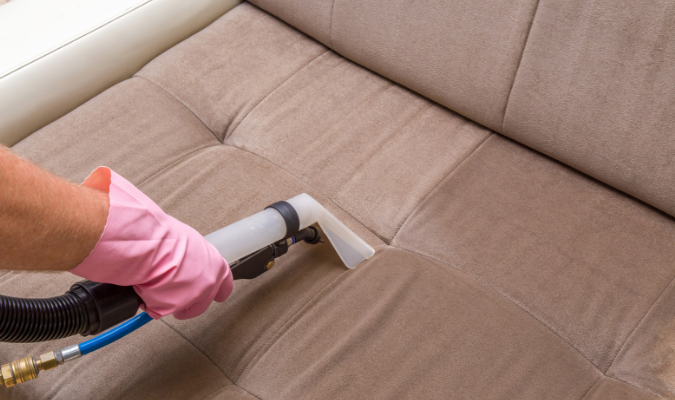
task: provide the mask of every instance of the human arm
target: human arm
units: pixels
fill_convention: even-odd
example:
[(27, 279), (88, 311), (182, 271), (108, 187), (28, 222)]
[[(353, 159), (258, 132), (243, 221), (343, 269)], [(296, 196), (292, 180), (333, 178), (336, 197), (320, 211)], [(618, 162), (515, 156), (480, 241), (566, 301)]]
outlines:
[(108, 168), (99, 166), (81, 185), (76, 185), (53, 175), (3, 148), (0, 152), (0, 251), (7, 255), (0, 258), (0, 269), (65, 270), (94, 281), (133, 287), (144, 303), (145, 310), (155, 319), (171, 314), (180, 319), (192, 318), (204, 312), (213, 301), (223, 302), (232, 293), (233, 281), (229, 266), (214, 247), (207, 242), (197, 231), (163, 212), (161, 208), (132, 184)]
[(0, 145), (0, 255), (0, 269), (23, 270), (70, 270), (83, 261), (95, 246), (102, 234), (105, 226), (109, 207), (107, 194), (89, 187), (75, 184), (48, 172), (36, 165), (14, 154), (8, 149)]

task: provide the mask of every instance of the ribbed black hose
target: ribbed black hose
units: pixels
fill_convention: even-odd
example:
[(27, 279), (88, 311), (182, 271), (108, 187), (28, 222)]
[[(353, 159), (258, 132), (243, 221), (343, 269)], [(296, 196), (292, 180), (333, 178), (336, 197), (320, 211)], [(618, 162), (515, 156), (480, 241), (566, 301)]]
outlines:
[(69, 292), (63, 295), (51, 298), (33, 299), (17, 298), (0, 295), (0, 342), (12, 342), (16, 343), (39, 342), (68, 337), (76, 334), (85, 332), (88, 328), (87, 312), (84, 305), (77, 296)]

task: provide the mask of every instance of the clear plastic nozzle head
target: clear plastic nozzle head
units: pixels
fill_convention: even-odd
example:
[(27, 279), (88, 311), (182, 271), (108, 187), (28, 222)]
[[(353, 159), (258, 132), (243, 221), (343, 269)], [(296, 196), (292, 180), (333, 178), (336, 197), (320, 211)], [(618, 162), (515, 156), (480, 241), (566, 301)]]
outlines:
[(286, 201), (293, 206), (298, 214), (300, 221), (300, 230), (317, 222), (330, 241), (338, 254), (346, 266), (351, 269), (372, 256), (376, 251), (309, 195), (303, 193)]

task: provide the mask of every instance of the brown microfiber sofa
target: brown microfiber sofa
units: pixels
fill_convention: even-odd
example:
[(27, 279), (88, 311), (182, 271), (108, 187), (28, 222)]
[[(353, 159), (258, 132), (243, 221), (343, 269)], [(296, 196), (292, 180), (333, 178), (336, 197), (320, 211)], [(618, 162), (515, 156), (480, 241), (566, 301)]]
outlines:
[[(232, 297), (193, 320), (163, 319), (102, 350), (1, 394), (2, 398), (277, 399), (643, 399), (675, 396), (675, 145), (675, 3), (669, 0), (634, 3), (572, 0), (457, 1), (361, 0), (257, 0), (239, 5), (210, 26), (157, 57), (133, 77), (113, 87), (14, 146), (14, 150), (58, 174), (79, 182), (98, 165), (108, 165), (140, 187), (169, 213), (206, 234), (260, 210), (271, 203), (307, 191), (376, 249), (376, 255), (355, 269), (347, 270), (329, 245), (295, 247), (268, 273), (252, 281), (237, 281)], [(60, 294), (77, 278), (68, 274), (7, 272), (0, 277), (0, 293), (26, 297)], [(0, 344), (3, 361), (75, 344), (82, 338), (32, 345)]]

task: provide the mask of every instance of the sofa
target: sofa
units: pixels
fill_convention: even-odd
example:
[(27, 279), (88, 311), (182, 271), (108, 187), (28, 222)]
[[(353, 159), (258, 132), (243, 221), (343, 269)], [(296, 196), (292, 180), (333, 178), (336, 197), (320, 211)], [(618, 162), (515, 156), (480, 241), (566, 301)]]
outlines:
[[(1, 398), (248, 399), (636, 399), (675, 398), (675, 29), (675, 3), (663, 0), (637, 4), (574, 0), (459, 1), (347, 0), (252, 0), (225, 12), (212, 23), (158, 55), (134, 73), (18, 141), (12, 150), (57, 174), (79, 183), (98, 165), (107, 165), (139, 187), (168, 213), (206, 234), (302, 192), (310, 194), (376, 250), (374, 256), (354, 269), (346, 269), (330, 244), (294, 248), (263, 276), (236, 282), (232, 296), (191, 321), (165, 317), (92, 355), (40, 375), (40, 379), (0, 392)], [(77, 278), (70, 273), (1, 272), (0, 294), (34, 297), (62, 294)], [(35, 344), (0, 343), (0, 358), (6, 361), (78, 343), (82, 338), (76, 337)]]

